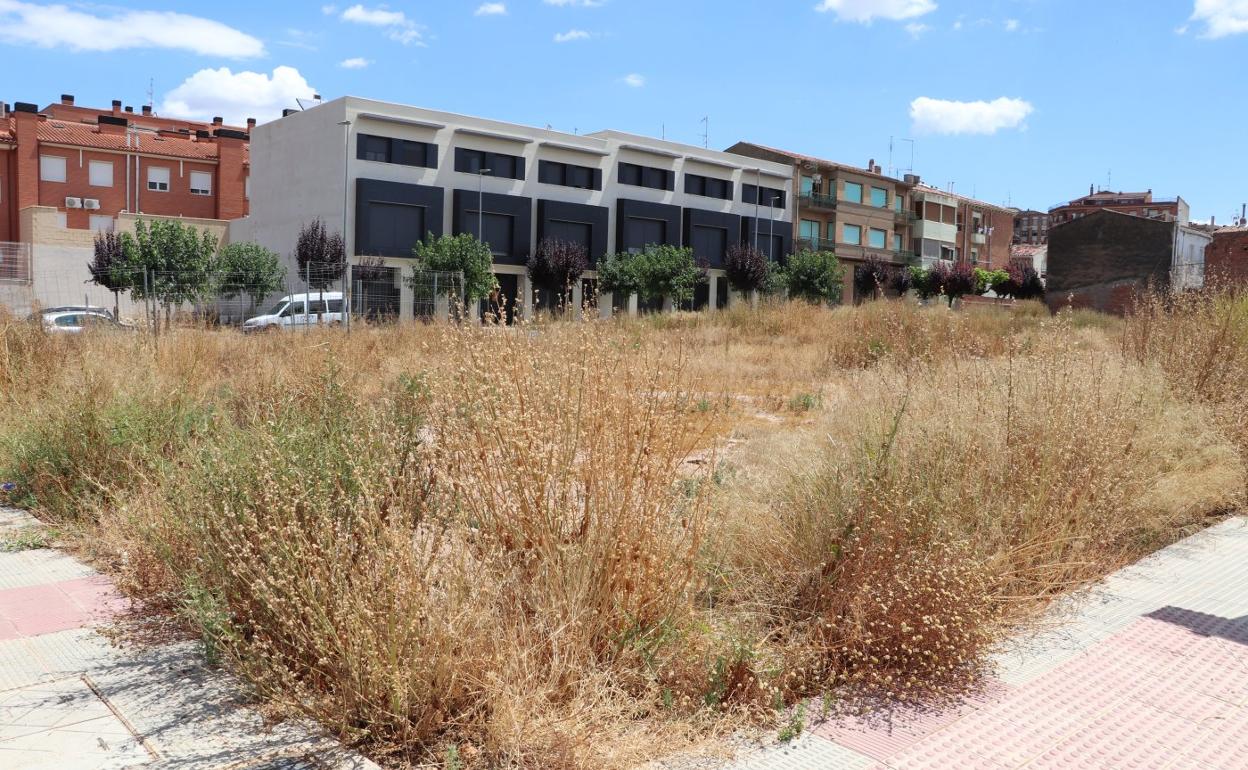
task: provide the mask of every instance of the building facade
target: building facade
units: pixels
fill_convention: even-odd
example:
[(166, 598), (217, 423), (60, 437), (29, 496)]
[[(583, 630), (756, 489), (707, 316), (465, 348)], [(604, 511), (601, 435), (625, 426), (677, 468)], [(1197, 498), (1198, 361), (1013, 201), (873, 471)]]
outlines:
[(1018, 212), (1015, 219), (1013, 243), (1021, 245), (1042, 245), (1048, 243), (1048, 233), (1050, 222), (1049, 213), (1035, 210), (1024, 210)]
[(1222, 227), (1212, 233), (1212, 240), (1206, 251), (1205, 262), (1206, 274), (1213, 284), (1241, 286), (1248, 285), (1248, 226)]
[(1047, 256), (1047, 301), (1054, 310), (1069, 305), (1123, 315), (1129, 309), (1139, 293), (1153, 289), (1196, 289), (1204, 284), (1204, 253), (1212, 239), (1209, 234), (1174, 221), (1124, 214), (1105, 208), (1051, 230)]
[(1176, 221), (1182, 224), (1188, 224), (1190, 211), (1187, 203), (1178, 195), (1174, 200), (1155, 200), (1151, 189), (1144, 192), (1124, 192), (1096, 191), (1091, 186), (1088, 195), (1056, 205), (1049, 210), (1050, 226), (1054, 227), (1086, 216), (1100, 210), (1105, 210), (1164, 221)]
[(245, 216), (248, 209), (247, 193), (249, 128), (226, 127), (220, 119), (207, 123), (156, 116), (146, 106), (137, 114), (116, 100), (109, 110), (75, 106), (73, 96), (63, 95), (60, 103), (38, 110), (35, 104), (17, 102), (10, 111), (0, 105), (0, 242), (29, 242), (31, 234), (23, 231), (21, 211), (32, 206), (55, 208), (59, 222), (65, 229), (98, 231), (115, 227), (118, 216), (125, 213), (221, 220)]
[[(231, 240), (254, 240), (282, 255), (291, 255), (300, 227), (319, 217), (329, 229), (343, 232), (351, 262), (379, 261), (402, 318), (414, 315), (412, 291), (403, 277), (410, 273), (415, 243), (432, 235), (471, 233), (489, 244), (502, 298), (529, 313), (535, 295), (527, 275), (527, 261), (543, 238), (557, 238), (585, 245), (591, 267), (573, 299), (578, 303), (591, 296), (597, 260), (612, 252), (638, 251), (649, 244), (687, 246), (707, 269), (709, 279), (692, 302), (694, 308), (723, 306), (730, 299), (723, 265), (729, 247), (754, 242), (775, 260), (790, 252), (792, 236), (789, 166), (615, 131), (578, 135), (361, 98), (343, 97), (257, 127), (252, 135), (253, 195), (250, 215), (231, 224)], [(636, 298), (611, 298), (617, 307), (636, 308)]]
[[(883, 175), (873, 159), (865, 169), (747, 142), (738, 142), (726, 151), (790, 166), (792, 178), (790, 193), (797, 201), (793, 233), (796, 248), (832, 251), (850, 270), (872, 256), (892, 264), (908, 264), (915, 257), (911, 245), (911, 226), (917, 220), (911, 210), (910, 195), (914, 183)], [(854, 301), (853, 280), (845, 280), (843, 301)]]
[(913, 251), (923, 266), (931, 266), (938, 261), (961, 262), (985, 269), (1003, 269), (1009, 265), (1016, 210), (955, 194), (922, 184), (918, 177), (907, 175), (914, 186), (911, 191), (914, 222), (911, 230)]

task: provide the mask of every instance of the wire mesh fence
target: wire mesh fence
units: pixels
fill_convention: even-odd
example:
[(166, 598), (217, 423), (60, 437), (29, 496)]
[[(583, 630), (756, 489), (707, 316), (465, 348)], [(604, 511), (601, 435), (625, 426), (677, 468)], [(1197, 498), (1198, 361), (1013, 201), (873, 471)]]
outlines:
[(31, 280), (31, 250), (29, 244), (8, 242), (0, 242), (0, 283), (23, 285), (29, 284)]

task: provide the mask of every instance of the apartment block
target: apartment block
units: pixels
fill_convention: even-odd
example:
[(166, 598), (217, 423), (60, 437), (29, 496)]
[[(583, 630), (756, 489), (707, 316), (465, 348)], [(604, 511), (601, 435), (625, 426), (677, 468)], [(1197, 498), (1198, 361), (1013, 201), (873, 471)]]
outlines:
[[(910, 231), (915, 219), (908, 199), (913, 183), (885, 176), (873, 160), (861, 168), (747, 142), (738, 142), (727, 151), (790, 166), (792, 176), (791, 194), (798, 200), (793, 232), (796, 248), (831, 251), (850, 268), (873, 256), (891, 263), (907, 263), (912, 257)], [(846, 280), (844, 301), (852, 302), (853, 282)]]
[(1088, 195), (1058, 204), (1049, 209), (1050, 226), (1054, 227), (1087, 216), (1096, 211), (1105, 210), (1169, 222), (1188, 224), (1190, 213), (1188, 204), (1178, 195), (1172, 200), (1155, 200), (1151, 189), (1144, 192), (1126, 192), (1096, 191), (1094, 187), (1090, 186)]
[(147, 106), (137, 113), (116, 100), (108, 110), (75, 105), (72, 95), (63, 95), (60, 103), (39, 110), (34, 104), (17, 102), (10, 111), (0, 103), (0, 242), (30, 242), (31, 234), (22, 230), (22, 210), (35, 206), (53, 208), (64, 229), (96, 231), (113, 228), (122, 213), (228, 220), (247, 214), (247, 192), (249, 132), (254, 120), (245, 128), (225, 126), (221, 118), (208, 123), (158, 116)]
[(1048, 243), (1048, 234), (1050, 223), (1049, 213), (1035, 210), (1024, 210), (1018, 212), (1015, 219), (1013, 243), (1019, 245), (1042, 245)]
[(910, 193), (914, 222), (911, 231), (913, 252), (923, 266), (930, 266), (938, 261), (961, 262), (986, 269), (1004, 269), (1009, 263), (1017, 210), (992, 204), (922, 184), (917, 176), (907, 175), (907, 181), (913, 185)]
[[(596, 262), (608, 253), (640, 250), (648, 244), (687, 245), (707, 268), (709, 283), (699, 288), (693, 308), (721, 307), (729, 301), (724, 262), (728, 248), (741, 242), (752, 243), (777, 260), (792, 249), (790, 166), (616, 131), (580, 135), (354, 97), (343, 97), (257, 127), (252, 135), (253, 195), (250, 215), (231, 224), (232, 240), (253, 239), (283, 255), (291, 255), (300, 227), (316, 218), (344, 234), (351, 261), (374, 257), (384, 263), (401, 318), (416, 313), (404, 275), (410, 272), (414, 244), (432, 235), (472, 233), (490, 245), (502, 296), (528, 312), (534, 299), (525, 264), (543, 238), (558, 238), (584, 244), (591, 266), (576, 299), (592, 297)], [(612, 298), (619, 307), (636, 307), (625, 298)]]

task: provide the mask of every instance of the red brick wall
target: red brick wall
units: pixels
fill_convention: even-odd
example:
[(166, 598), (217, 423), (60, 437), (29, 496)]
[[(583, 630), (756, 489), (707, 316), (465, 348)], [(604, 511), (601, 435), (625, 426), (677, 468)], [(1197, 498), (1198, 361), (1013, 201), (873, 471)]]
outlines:
[(1213, 240), (1206, 249), (1206, 276), (1209, 281), (1217, 282), (1226, 281), (1240, 286), (1248, 285), (1248, 230), (1214, 233)]
[(18, 226), (16, 202), (16, 182), (13, 162), (16, 156), (13, 150), (7, 149), (0, 149), (0, 241), (17, 241), (17, 230)]

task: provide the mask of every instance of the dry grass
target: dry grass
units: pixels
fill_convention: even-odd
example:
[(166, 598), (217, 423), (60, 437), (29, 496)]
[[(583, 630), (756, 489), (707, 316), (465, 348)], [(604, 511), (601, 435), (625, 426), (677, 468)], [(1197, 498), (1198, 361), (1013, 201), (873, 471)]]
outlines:
[(1243, 435), (1216, 388), (1188, 383), (1191, 365), (1169, 363), (1175, 350), (1230, 345), (1248, 363), (1248, 339), (1189, 318), (1226, 311), (1200, 305), (1160, 308), (1147, 324), (984, 308), (960, 312), (888, 302), (830, 311), (799, 305), (599, 323), (543, 323), (518, 329), (412, 327), (246, 338), (227, 332), (184, 330), (158, 340), (116, 336), (54, 337), (21, 323), (0, 320), (0, 475), (18, 482), (16, 500), (72, 529), (130, 590), (179, 617), (274, 705), (316, 717), (344, 739), (389, 762), (496, 767), (624, 767), (817, 692), (922, 698), (954, 691), (976, 675), (994, 642), (1052, 597), (1155, 548), (1241, 502)]

